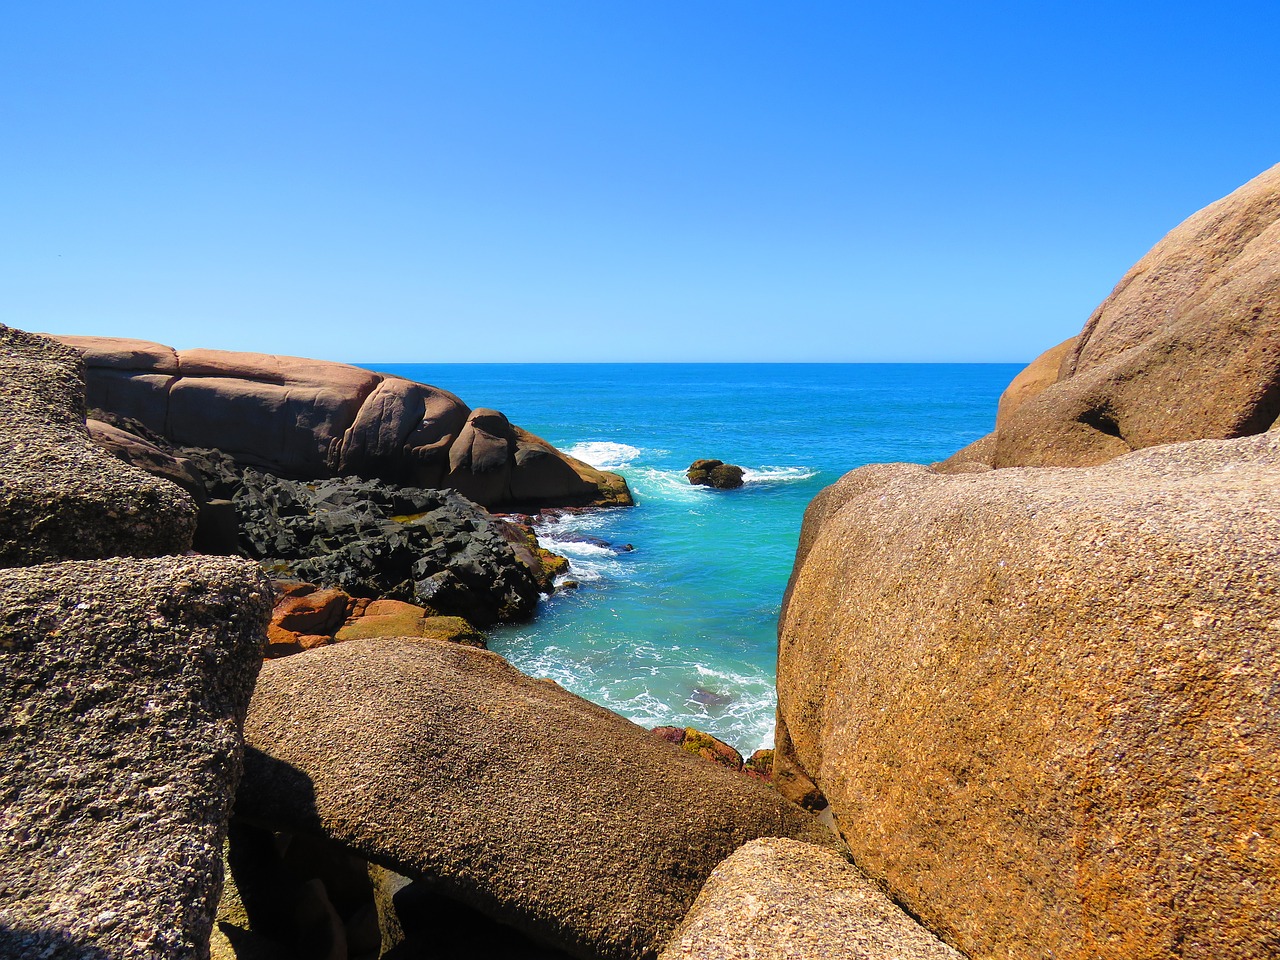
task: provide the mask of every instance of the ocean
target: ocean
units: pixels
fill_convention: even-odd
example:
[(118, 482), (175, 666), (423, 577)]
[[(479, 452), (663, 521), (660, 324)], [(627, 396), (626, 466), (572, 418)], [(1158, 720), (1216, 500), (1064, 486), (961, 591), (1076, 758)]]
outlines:
[[(527, 674), (547, 678), (642, 725), (694, 726), (723, 739), (745, 755), (772, 744), (775, 706), (776, 623), (806, 505), (821, 489), (855, 467), (872, 462), (934, 462), (993, 429), (997, 397), (1022, 367), (1016, 364), (363, 364), (447, 389), (471, 406), (501, 409), (509, 419), (575, 457), (625, 476), (638, 506), (564, 517), (538, 531), (545, 545), (569, 558), (575, 587), (545, 599), (534, 622), (491, 631), (489, 646)], [(688, 485), (684, 470), (698, 458), (715, 458), (745, 467), (745, 487), (721, 492)]]

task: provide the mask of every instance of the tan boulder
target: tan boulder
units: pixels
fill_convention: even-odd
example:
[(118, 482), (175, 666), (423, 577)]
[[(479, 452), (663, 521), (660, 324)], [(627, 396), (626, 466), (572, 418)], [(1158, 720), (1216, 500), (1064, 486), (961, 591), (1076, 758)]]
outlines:
[[(1266, 431), (1280, 415), (1280, 168), (1279, 164), (1177, 226), (1127, 273), (1108, 298), (1099, 306), (1062, 359), (1056, 382), (1002, 411), (989, 463), (994, 466), (1076, 466), (1100, 463), (1131, 450), (1192, 439), (1237, 437)], [(1052, 361), (1043, 357), (1025, 371), (1022, 386), (1032, 389), (1045, 379)]]
[(716, 867), (675, 936), (662, 951), (659, 960), (921, 960), (963, 960), (963, 956), (934, 937), (887, 897), (884, 892), (837, 852), (790, 839), (760, 839), (744, 845)]
[(1011, 417), (1015, 410), (1058, 381), (1063, 361), (1074, 349), (1078, 338), (1072, 337), (1042, 353), (1018, 374), (1004, 391), (999, 399), (996, 418), (997, 428)]
[(391, 639), (343, 643), (264, 664), (246, 725), (246, 775), (237, 798), (237, 816), (267, 829), (324, 838), (579, 957), (635, 958), (654, 954), (683, 918), (711, 870), (741, 844), (761, 836), (787, 836), (831, 845), (835, 839), (813, 818), (752, 778), (721, 769), (659, 740), (646, 730), (549, 682), (526, 678), (495, 654), (455, 644)]
[(1280, 687), (1280, 599), (1272, 582), (1280, 557), (1280, 433), (1240, 439), (1172, 445), (1129, 455), (1090, 469), (1003, 470), (948, 477), (911, 464), (855, 470), (811, 508), (780, 627), (778, 769), (813, 780), (824, 793), (859, 865), (924, 924), (974, 958), (1261, 958), (1274, 956), (1280, 903)]

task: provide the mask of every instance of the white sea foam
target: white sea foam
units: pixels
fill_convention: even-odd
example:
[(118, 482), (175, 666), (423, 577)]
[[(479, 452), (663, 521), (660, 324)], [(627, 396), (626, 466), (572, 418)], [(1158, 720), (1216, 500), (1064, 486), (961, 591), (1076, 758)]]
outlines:
[(802, 481), (810, 479), (817, 475), (817, 471), (806, 467), (786, 467), (764, 466), (759, 468), (744, 468), (743, 479), (745, 483), (778, 483)]
[(564, 452), (570, 456), (583, 461), (598, 469), (607, 470), (617, 470), (627, 467), (642, 455), (641, 449), (628, 444), (609, 441), (583, 441), (568, 447)]

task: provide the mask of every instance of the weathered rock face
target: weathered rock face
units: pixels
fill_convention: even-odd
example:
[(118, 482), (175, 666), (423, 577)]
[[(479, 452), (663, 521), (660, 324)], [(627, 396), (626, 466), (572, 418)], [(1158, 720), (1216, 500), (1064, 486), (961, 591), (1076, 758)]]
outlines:
[[(1195, 215), (1173, 230), (1131, 269), (1091, 317), (1062, 357), (1054, 383), (1008, 410), (1002, 408), (994, 441), (982, 453), (992, 467), (1093, 465), (1132, 450), (1195, 439), (1240, 437), (1268, 430), (1280, 414), (1280, 164)], [(1027, 369), (1025, 377), (1041, 381), (1048, 371)], [(951, 459), (976, 459), (971, 449)], [(1052, 365), (1044, 356), (1032, 367)]]
[(501, 522), (454, 491), (399, 487), (377, 481), (344, 476), (313, 483), (288, 480), (241, 465), (218, 451), (183, 449), (183, 458), (202, 476), (210, 494), (233, 501), (240, 520), (240, 548), (276, 575), (343, 589), (353, 595), (417, 602), (441, 614), (461, 616), (480, 626), (526, 618), (534, 612), (539, 595), (538, 576), (515, 552)]
[(342, 473), (420, 487), (452, 487), (485, 506), (630, 505), (631, 497), (622, 478), (563, 455), (544, 441), (510, 424), (500, 412), (469, 408), (453, 394), (434, 387), (337, 363), (259, 354), (209, 350), (176, 351), (160, 344), (115, 338), (64, 336), (57, 338), (82, 352), (87, 365), (89, 405), (137, 420), (179, 446), (218, 448), (245, 464), (297, 479), (325, 479)]
[(221, 878), (221, 845), (241, 766), (241, 725), (259, 665), (271, 592), (254, 566), (244, 561), (216, 558), (168, 558), (144, 560), (112, 559), (0, 570), (0, 862), (0, 957), (192, 958), (205, 955)]
[(714, 459), (700, 459), (693, 462), (686, 472), (690, 484), (712, 487), (716, 489), (736, 489), (743, 486), (744, 468)]
[(195, 505), (183, 491), (120, 462), (90, 441), (85, 424), (83, 365), (76, 352), (52, 340), (0, 325), (0, 456), (5, 464), (0, 474), (0, 566), (32, 564), (61, 559), (88, 559), (115, 555), (144, 556), (181, 552), (190, 547), (195, 526)]
[(811, 509), (780, 628), (778, 766), (807, 774), (824, 792), (859, 865), (934, 930), (974, 958), (1274, 957), (1280, 947), (1280, 741), (1280, 602), (1273, 579), (1280, 557), (1280, 434), (1165, 446), (1085, 469), (1003, 470), (944, 477), (916, 465), (881, 466), (853, 472)]
[(659, 740), (647, 731), (546, 681), (525, 678), (495, 654), (443, 642), (382, 640), (348, 642), (265, 664), (246, 726), (246, 776), (237, 801), (237, 815), (270, 829), (329, 838), (368, 859), (425, 883), (507, 924), (583, 957), (650, 957), (677, 926), (713, 867), (743, 842), (761, 836), (790, 836), (830, 844), (825, 828), (756, 780), (718, 768)]
[(663, 951), (659, 960), (794, 960), (799, 957), (829, 960), (963, 960), (961, 955), (918, 925), (857, 869), (836, 852), (792, 839), (759, 839), (741, 847), (714, 870), (676, 935)]

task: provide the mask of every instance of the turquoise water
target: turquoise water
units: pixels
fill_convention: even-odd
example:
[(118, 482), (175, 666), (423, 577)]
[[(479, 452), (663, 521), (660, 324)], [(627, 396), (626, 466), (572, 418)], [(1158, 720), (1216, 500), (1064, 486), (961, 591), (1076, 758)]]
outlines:
[[(540, 531), (545, 544), (569, 557), (577, 587), (545, 601), (535, 622), (493, 630), (489, 645), (527, 673), (548, 678), (643, 725), (691, 725), (717, 735), (745, 753), (773, 743), (776, 622), (805, 506), (818, 491), (850, 469), (869, 462), (939, 460), (992, 429), (998, 395), (1021, 367), (1007, 364), (568, 364), (564, 365), (368, 364), (376, 369), (444, 387), (472, 406), (500, 408), (513, 421), (579, 458), (625, 475), (638, 506), (565, 518)], [(683, 473), (694, 458), (715, 457), (747, 468), (747, 485), (736, 492), (690, 487)]]

